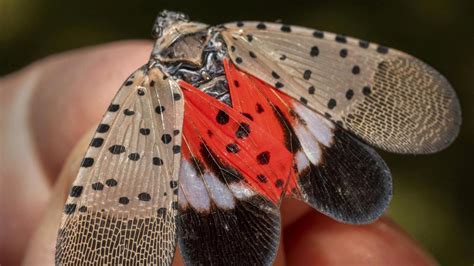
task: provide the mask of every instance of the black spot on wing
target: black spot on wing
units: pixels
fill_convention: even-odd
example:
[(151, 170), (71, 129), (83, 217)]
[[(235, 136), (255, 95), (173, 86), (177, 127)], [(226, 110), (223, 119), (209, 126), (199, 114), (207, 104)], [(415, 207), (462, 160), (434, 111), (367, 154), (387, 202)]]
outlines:
[(281, 77), (274, 71), (272, 71), (272, 73), (271, 73), (273, 78), (278, 79)]
[(347, 43), (347, 38), (345, 36), (341, 35), (336, 35), (335, 40), (336, 42), (341, 43)]
[(140, 201), (144, 201), (146, 202), (151, 200), (151, 195), (149, 193), (143, 192), (139, 194), (138, 193), (138, 198)]
[(121, 105), (115, 104), (111, 104), (108, 109), (109, 112), (115, 112), (119, 110), (120, 106)]
[(284, 181), (281, 179), (277, 179), (275, 182), (275, 187), (278, 188), (282, 188), (284, 184)]
[(265, 24), (262, 22), (261, 22), (257, 24), (256, 28), (260, 30), (265, 30), (267, 28)]
[(140, 128), (139, 132), (141, 133), (139, 134), (145, 135), (145, 136), (150, 134), (151, 132), (152, 131), (148, 128)]
[(162, 217), (161, 218), (165, 217), (166, 213), (167, 213), (167, 209), (163, 207), (159, 208), (157, 211), (158, 217)]
[(227, 152), (231, 153), (235, 153), (234, 154), (239, 152), (240, 150), (239, 146), (235, 143), (230, 143), (226, 145), (226, 148)]
[(167, 144), (171, 142), (172, 140), (172, 136), (169, 134), (163, 134), (161, 137), (162, 142), (165, 144)]
[(256, 158), (259, 164), (264, 165), (269, 164), (271, 156), (270, 152), (269, 151), (265, 151), (260, 153), (259, 153)]
[(199, 265), (270, 265), (275, 256), (279, 241), (280, 227), (279, 212), (274, 204), (260, 196), (255, 196), (244, 201), (236, 201), (236, 206), (229, 210), (223, 210), (216, 208), (205, 215), (189, 209), (180, 211), (177, 220), (179, 245), (186, 264)]
[(110, 128), (110, 126), (106, 124), (100, 124), (97, 129), (97, 132), (100, 133), (106, 133)]
[(352, 72), (355, 76), (356, 75), (360, 74), (360, 67), (356, 65), (354, 67), (353, 65)]
[(216, 116), (216, 122), (219, 124), (224, 125), (228, 123), (230, 118), (229, 117), (229, 116), (225, 111), (221, 110), (219, 110), (217, 115)]
[(338, 102), (334, 99), (330, 99), (327, 104), (327, 107), (330, 109), (334, 109), (336, 107), (337, 103)]
[(87, 168), (92, 166), (94, 163), (94, 159), (90, 157), (86, 157), (82, 160), (81, 165), (81, 167)]
[(159, 114), (163, 113), (165, 111), (165, 107), (160, 105), (156, 107), (155, 110), (156, 113)]
[(76, 209), (76, 204), (66, 204), (64, 209), (64, 213), (68, 215), (74, 213)]
[(313, 32), (313, 36), (316, 38), (320, 38), (320, 39), (324, 38), (324, 32), (316, 30)]
[(109, 187), (113, 187), (117, 186), (118, 182), (114, 179), (111, 178), (111, 179), (106, 180), (105, 184)]
[(104, 140), (103, 138), (93, 138), (90, 144), (90, 146), (95, 147), (99, 147), (103, 144)]
[(264, 175), (260, 174), (256, 176), (257, 180), (260, 180), (258, 181), (262, 183), (266, 183), (268, 182), (268, 178)]
[(115, 154), (120, 154), (124, 152), (125, 152), (126, 148), (122, 145), (113, 145), (109, 147), (109, 149), (110, 153)]
[(179, 154), (181, 151), (181, 146), (179, 145), (173, 145), (172, 150), (174, 155), (175, 154)]
[(382, 46), (378, 46), (376, 50), (378, 53), (383, 54), (387, 54), (389, 50), (387, 47)]
[(170, 181), (170, 188), (172, 188), (173, 189), (178, 187), (178, 182), (174, 180)]
[(305, 80), (309, 80), (311, 78), (312, 72), (311, 70), (305, 70), (303, 74), (303, 77)]
[(347, 90), (345, 95), (347, 100), (351, 100), (352, 99), (354, 95), (354, 91), (352, 89), (348, 89), (350, 90)]
[(363, 95), (368, 96), (371, 94), (371, 88), (368, 86), (364, 86), (362, 91), (363, 93)]
[(119, 204), (123, 205), (127, 205), (129, 202), (129, 198), (125, 197), (120, 197), (118, 200)]
[(251, 114), (247, 113), (243, 113), (241, 114), (250, 120), (253, 121), (254, 120)]
[(137, 153), (130, 153), (128, 156), (128, 158), (132, 161), (138, 161), (140, 159), (140, 155)]
[(310, 55), (311, 57), (315, 57), (319, 55), (319, 48), (316, 46), (312, 46), (314, 47), (311, 47), (310, 51)]
[(291, 32), (291, 27), (288, 25), (282, 25), (281, 27), (281, 31), (283, 32), (287, 32), (287, 33)]
[(339, 53), (340, 57), (344, 58), (347, 57), (348, 53), (348, 50), (344, 48), (345, 49), (341, 49)]
[(96, 182), (92, 184), (91, 185), (92, 189), (96, 191), (100, 191), (103, 190), (104, 186), (101, 182)]
[(369, 46), (370, 45), (369, 42), (368, 42), (364, 40), (359, 40), (359, 46), (362, 48), (367, 49)]
[(161, 158), (157, 157), (153, 157), (152, 160), (153, 165), (155, 165), (159, 166), (163, 165), (163, 160)]
[(83, 186), (74, 186), (71, 188), (70, 195), (72, 197), (80, 197), (80, 194), (81, 196), (83, 190)]
[(306, 98), (302, 97), (301, 96), (299, 100), (303, 105), (307, 105), (308, 104), (308, 100)]
[(241, 123), (240, 123), (238, 128), (237, 129), (235, 133), (236, 137), (240, 139), (247, 138), (250, 134), (251, 131), (250, 128), (249, 124), (243, 122)]
[(131, 116), (135, 114), (135, 112), (134, 111), (129, 109), (125, 109), (124, 111), (124, 115), (129, 116)]

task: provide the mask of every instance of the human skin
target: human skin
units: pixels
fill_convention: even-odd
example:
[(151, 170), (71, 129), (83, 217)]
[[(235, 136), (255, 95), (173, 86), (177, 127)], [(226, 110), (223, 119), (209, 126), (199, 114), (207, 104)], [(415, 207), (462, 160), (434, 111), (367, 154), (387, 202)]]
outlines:
[[(153, 44), (147, 41), (123, 41), (67, 52), (45, 58), (0, 79), (0, 265), (50, 265), (54, 263), (54, 251), (56, 235), (67, 191), (77, 172), (78, 166), (87, 147), (93, 131), (120, 85), (129, 74), (147, 61)], [(275, 265), (434, 265), (438, 264), (416, 242), (386, 216), (369, 225), (345, 225), (330, 219), (296, 200), (284, 200), (282, 207), (282, 238)], [(183, 265), (180, 255), (175, 257), (175, 265)]]

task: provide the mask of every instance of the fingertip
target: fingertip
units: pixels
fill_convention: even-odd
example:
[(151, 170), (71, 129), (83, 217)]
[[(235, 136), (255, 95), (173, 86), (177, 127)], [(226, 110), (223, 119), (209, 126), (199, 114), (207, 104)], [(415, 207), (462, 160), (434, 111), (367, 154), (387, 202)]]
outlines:
[(387, 218), (383, 217), (372, 224), (364, 225), (350, 225), (337, 222), (316, 212), (310, 212), (285, 230), (286, 257), (289, 265), (308, 265), (309, 262), (316, 265), (427, 265), (438, 265), (411, 237)]

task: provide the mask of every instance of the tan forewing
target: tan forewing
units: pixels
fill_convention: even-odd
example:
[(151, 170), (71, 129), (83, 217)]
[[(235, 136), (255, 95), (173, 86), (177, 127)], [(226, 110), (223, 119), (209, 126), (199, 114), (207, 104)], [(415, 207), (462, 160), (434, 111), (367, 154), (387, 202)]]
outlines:
[(407, 54), (372, 43), (331, 33), (317, 31), (305, 28), (271, 23), (251, 22), (225, 24), (222, 34), (228, 46), (231, 59), (242, 69), (279, 89), (352, 132), (374, 146), (393, 152), (406, 153), (431, 153), (446, 147), (457, 135), (461, 121), (459, 104), (454, 91), (446, 79), (430, 66)]
[(56, 252), (56, 263), (61, 265), (94, 264), (151, 264), (170, 265), (173, 259), (176, 242), (177, 184), (181, 146), (181, 132), (183, 116), (183, 102), (180, 88), (174, 81), (167, 79), (159, 69), (144, 66), (131, 75), (120, 89), (102, 120), (86, 154), (67, 200), (58, 236)]

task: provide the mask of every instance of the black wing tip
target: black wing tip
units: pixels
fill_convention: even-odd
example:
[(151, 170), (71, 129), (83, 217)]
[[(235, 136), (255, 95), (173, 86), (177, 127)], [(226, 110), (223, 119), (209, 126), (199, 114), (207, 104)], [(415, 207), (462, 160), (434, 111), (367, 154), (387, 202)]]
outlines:
[(379, 177), (381, 182), (378, 186), (377, 196), (373, 203), (369, 204), (363, 204), (366, 206), (348, 206), (348, 208), (330, 209), (326, 206), (315, 200), (309, 200), (308, 203), (315, 209), (325, 215), (341, 223), (359, 225), (368, 224), (372, 223), (382, 216), (392, 200), (393, 192), (393, 187), (392, 178), (389, 170), (386, 168)]
[(323, 162), (319, 167), (312, 164), (301, 173), (299, 179), (299, 185), (304, 195), (306, 202), (316, 210), (337, 221), (350, 224), (369, 224), (381, 216), (388, 206), (392, 198), (393, 190), (392, 177), (388, 166), (376, 151), (338, 127), (334, 132), (337, 140), (330, 148), (324, 149)]
[(370, 224), (374, 222), (380, 218), (384, 214), (390, 203), (392, 199), (393, 193), (393, 189), (392, 184), (391, 180), (386, 182), (386, 187), (382, 190), (384, 191), (383, 196), (377, 203), (370, 207), (368, 211), (361, 212), (356, 214), (352, 216), (343, 215), (339, 213), (329, 213), (321, 212), (326, 215), (341, 223), (359, 225)]
[(192, 209), (181, 210), (177, 219), (178, 229), (178, 239), (180, 250), (186, 265), (271, 265), (275, 258), (280, 236), (280, 219), (278, 210), (276, 205), (260, 196), (254, 196), (244, 201), (238, 201), (234, 209), (223, 210), (216, 207), (211, 212), (200, 213)]

